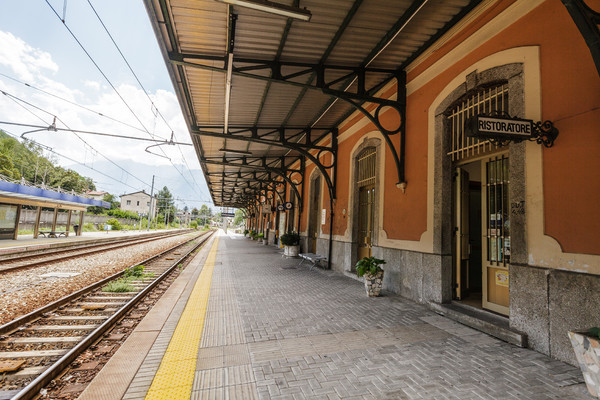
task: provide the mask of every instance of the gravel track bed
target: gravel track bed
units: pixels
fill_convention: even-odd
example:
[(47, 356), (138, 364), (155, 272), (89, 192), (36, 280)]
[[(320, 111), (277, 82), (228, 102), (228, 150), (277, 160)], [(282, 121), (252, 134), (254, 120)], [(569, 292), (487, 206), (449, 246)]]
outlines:
[[(194, 234), (184, 234), (115, 250), (87, 256), (77, 259), (53, 263), (27, 270), (11, 272), (0, 276), (0, 324), (6, 323), (89, 285), (122, 270), (126, 267), (135, 264), (172, 246), (189, 240)], [(78, 273), (78, 275), (67, 277), (41, 277), (43, 275), (52, 273)]]

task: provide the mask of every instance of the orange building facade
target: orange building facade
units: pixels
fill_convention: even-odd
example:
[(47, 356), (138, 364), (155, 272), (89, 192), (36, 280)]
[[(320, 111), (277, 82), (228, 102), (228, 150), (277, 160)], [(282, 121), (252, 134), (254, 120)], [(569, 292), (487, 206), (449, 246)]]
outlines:
[[(585, 40), (562, 2), (535, 0), (522, 1), (500, 0), (483, 2), (408, 66), (406, 91), (405, 182), (399, 182), (392, 154), (381, 133), (361, 113), (354, 113), (338, 127), (338, 157), (335, 169), (336, 198), (330, 210), (330, 195), (320, 171), (307, 161), (302, 188), (303, 204), (290, 211), (273, 213), (251, 223), (270, 232), (271, 237), (287, 229), (301, 232), (303, 252), (311, 252), (330, 257), (331, 269), (354, 278), (353, 266), (360, 257), (372, 255), (385, 260), (384, 289), (436, 308), (443, 303), (476, 309), (506, 317), (510, 330), (526, 334), (529, 347), (575, 364), (566, 331), (600, 325), (600, 312), (591, 304), (600, 290), (600, 78)], [(499, 115), (552, 123), (559, 133), (551, 147), (532, 141), (493, 143), (466, 136), (464, 120), (475, 114)], [(399, 122), (394, 110), (387, 110), (382, 119), (384, 126), (396, 127)], [(394, 98), (396, 89), (394, 82), (380, 90), (384, 97)], [(390, 136), (397, 150), (400, 146), (399, 136)], [(287, 198), (295, 198), (288, 188)]]

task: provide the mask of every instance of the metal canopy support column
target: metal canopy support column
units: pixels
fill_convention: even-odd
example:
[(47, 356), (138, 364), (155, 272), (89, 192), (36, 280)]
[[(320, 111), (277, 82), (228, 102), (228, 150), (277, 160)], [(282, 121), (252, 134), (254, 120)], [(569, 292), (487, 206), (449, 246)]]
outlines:
[(589, 49), (599, 75), (600, 75), (600, 10), (596, 11), (586, 4), (585, 0), (562, 0), (562, 2), (567, 9), (573, 20), (583, 37)]
[(39, 226), (41, 218), (42, 212), (42, 207), (40, 206), (37, 207), (36, 218), (34, 227), (33, 238), (36, 239), (37, 239), (39, 235)]
[(72, 213), (73, 210), (69, 210), (68, 213), (66, 227), (65, 231), (67, 232), (65, 234), (67, 238), (68, 237), (70, 232), (71, 223)]
[(57, 220), (58, 216), (58, 208), (55, 208), (54, 211), (53, 218), (52, 229), (50, 230), (55, 231), (56, 231)]
[[(85, 211), (81, 210), (79, 212), (79, 225), (77, 230), (76, 231), (76, 236), (81, 236), (83, 227), (83, 224)], [(141, 220), (140, 222), (140, 229), (141, 227)]]
[(17, 210), (16, 214), (15, 227), (13, 238), (13, 240), (17, 240), (18, 239), (19, 223), (21, 214), (22, 206), (23, 205), (17, 205)]

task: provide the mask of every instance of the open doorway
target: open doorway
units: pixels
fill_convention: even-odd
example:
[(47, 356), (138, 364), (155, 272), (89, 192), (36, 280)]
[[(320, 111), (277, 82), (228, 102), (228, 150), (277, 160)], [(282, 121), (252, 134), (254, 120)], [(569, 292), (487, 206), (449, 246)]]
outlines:
[(508, 210), (509, 202), (509, 160), (506, 154), (499, 154), (456, 166), (453, 182), (453, 221), (454, 225), (453, 246), (453, 269), (454, 299), (468, 305), (489, 310), (508, 315), (509, 303), (508, 265), (510, 260), (510, 223)]

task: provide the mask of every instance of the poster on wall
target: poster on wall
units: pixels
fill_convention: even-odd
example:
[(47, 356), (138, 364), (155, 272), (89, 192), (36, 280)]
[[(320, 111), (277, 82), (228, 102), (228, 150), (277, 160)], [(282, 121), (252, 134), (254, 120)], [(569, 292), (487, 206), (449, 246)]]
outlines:
[(0, 204), (0, 229), (14, 229), (16, 224), (17, 212), (17, 205), (10, 205)]
[(326, 209), (322, 209), (321, 220), (321, 225), (324, 225), (326, 222)]
[(496, 285), (506, 287), (510, 286), (509, 285), (509, 275), (508, 271), (500, 270), (495, 272), (495, 281)]

